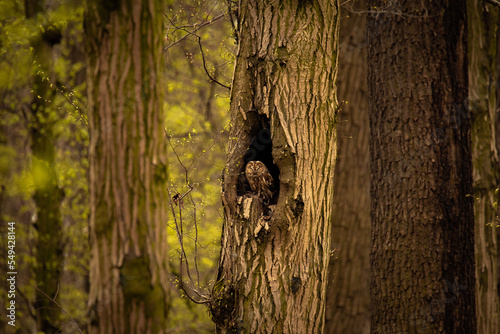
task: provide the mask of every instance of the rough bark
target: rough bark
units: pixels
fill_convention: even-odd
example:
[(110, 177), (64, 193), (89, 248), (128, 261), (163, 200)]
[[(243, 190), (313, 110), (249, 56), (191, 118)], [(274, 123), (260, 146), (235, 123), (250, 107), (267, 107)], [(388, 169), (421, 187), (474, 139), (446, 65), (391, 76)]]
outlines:
[[(496, 214), (497, 240), (497, 274), (498, 272), (497, 281), (497, 297), (500, 302), (500, 234), (498, 230), (500, 226), (500, 185), (497, 187), (496, 200), (497, 205), (496, 210)], [(500, 148), (500, 83), (500, 66), (497, 66), (496, 71), (496, 110), (494, 119), (496, 130), (495, 139), (497, 148)], [(500, 65), (500, 39), (497, 35), (497, 48), (496, 63)]]
[[(35, 265), (34, 271), (37, 288), (35, 294), (34, 308), (36, 312), (37, 330), (46, 333), (54, 333), (58, 331), (61, 311), (48, 296), (58, 302), (63, 259), (62, 222), (60, 208), (64, 193), (58, 184), (58, 178), (55, 163), (55, 148), (56, 140), (55, 129), (59, 117), (51, 104), (56, 90), (50, 87), (53, 75), (52, 47), (60, 41), (60, 32), (55, 28), (46, 26), (31, 43), (34, 58), (33, 95), (30, 107), (31, 113), (29, 123), (29, 127), (31, 138), (32, 162), (32, 174), (34, 185), (33, 199), (36, 206), (36, 218), (35, 227), (37, 231)], [(26, 18), (37, 21), (36, 15), (44, 15), (41, 1), (25, 1)]]
[(87, 43), (88, 71), (88, 102), (90, 133), (90, 235), (91, 249), (89, 302), (90, 306), (90, 333), (164, 333), (168, 309), (166, 221), (166, 201), (164, 187), (167, 175), (163, 137), (162, 91), (160, 66), (162, 62), (161, 55), (162, 1), (105, 2), (87, 1), (85, 28)]
[(466, 1), (406, 1), (386, 6), (384, 1), (369, 1), (371, 11), (367, 22), (368, 44), (368, 79), (371, 138), (370, 142), (372, 241), (371, 258), (371, 329), (373, 333), (476, 333), (474, 259), (474, 229), (470, 132), (470, 115), (468, 110), (467, 45)]
[(478, 328), (478, 333), (500, 333), (500, 310), (498, 285), (499, 275), (498, 268), (497, 237), (498, 231), (496, 227), (497, 213), (493, 203), (499, 201), (495, 189), (499, 187), (500, 179), (499, 147), (497, 145), (495, 136), (499, 130), (495, 122), (495, 114), (497, 110), (495, 75), (497, 64), (498, 9), (483, 0), (468, 1), (469, 37), (469, 99), (472, 121), (472, 140), (474, 195), (476, 255), (476, 301)]
[[(225, 213), (218, 281), (214, 286), (211, 310), (218, 332), (269, 333), (318, 333), (323, 331), (328, 262), (330, 255), (330, 225), (332, 213), (333, 173), (336, 154), (336, 78), (339, 8), (338, 1), (241, 1), (238, 33), (239, 43), (231, 96), (231, 129), (222, 195)], [(268, 167), (279, 190), (270, 203), (266, 203), (256, 194), (251, 192), (243, 172), (247, 161), (260, 160)]]
[(332, 231), (332, 250), (336, 251), (330, 261), (326, 316), (325, 333), (368, 333), (370, 329), (369, 310), (369, 264), (370, 230), (369, 153), (368, 142), (369, 132), (366, 69), (366, 41), (365, 37), (366, 1), (350, 2), (348, 9), (341, 9), (338, 93), (339, 100), (342, 104), (338, 129), (338, 156), (335, 168)]

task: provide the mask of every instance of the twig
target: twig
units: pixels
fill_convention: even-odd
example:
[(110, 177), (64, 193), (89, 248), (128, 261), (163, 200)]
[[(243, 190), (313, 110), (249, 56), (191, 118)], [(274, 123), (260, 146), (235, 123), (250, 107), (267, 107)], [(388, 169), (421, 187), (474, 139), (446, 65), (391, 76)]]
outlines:
[(80, 121), (88, 130), (89, 128), (88, 121), (87, 121), (84, 113), (81, 108), (76, 105), (61, 89), (54, 84), (56, 90), (65, 97), (65, 98), (76, 110), (79, 114), (78, 117), (69, 112), (68, 113), (76, 119), (74, 120)]
[(185, 31), (187, 33), (176, 41), (170, 44), (163, 48), (163, 52), (165, 52), (169, 49), (175, 45), (179, 43), (188, 37), (192, 35), (197, 31), (206, 26), (211, 24), (224, 17), (226, 15), (224, 14), (220, 14), (214, 18), (209, 21), (202, 22), (197, 28), (195, 24), (195, 26), (194, 30), (190, 32), (183, 28), (188, 26), (179, 27), (174, 24), (170, 18), (166, 15), (165, 16), (169, 21), (176, 29)]
[(166, 137), (169, 144), (172, 149), (173, 152), (180, 165), (181, 165), (184, 170), (185, 174), (185, 179), (186, 183), (190, 183), (188, 181), (188, 169), (185, 167), (175, 149), (172, 144), (168, 135), (166, 132), (166, 128), (165, 131), (165, 137)]
[(172, 197), (174, 204), (178, 204), (181, 205), (182, 203), (183, 198), (186, 196), (194, 189), (192, 185), (190, 184), (188, 184), (189, 189), (183, 194), (178, 193)]
[(71, 316), (55, 299), (59, 290), (59, 283), (57, 287), (58, 289), (54, 298), (52, 298), (49, 296), (42, 290), (36, 285), (31, 285), (30, 283), (30, 287), (31, 286), (41, 293), (47, 298), (50, 300), (64, 312), (70, 319), (75, 327), (78, 331), (78, 332), (83, 334), (83, 333), (80, 329), (76, 323), (76, 322)]
[(200, 286), (200, 277), (198, 265), (197, 261), (198, 253), (198, 229), (197, 222), (196, 205), (191, 195), (190, 200), (191, 198), (191, 203), (193, 206), (193, 218), (195, 231), (194, 248), (194, 255), (195, 271), (197, 275), (197, 287), (199, 290)]
[[(178, 277), (181, 290), (185, 293), (188, 298), (194, 302), (200, 304), (204, 304), (210, 302), (210, 298), (198, 291), (194, 286), (192, 278), (190, 274), (189, 264), (187, 258), (184, 247), (183, 239), (182, 220), (182, 209), (179, 205), (179, 223), (178, 223), (172, 199), (169, 203), (173, 214), (174, 222), (176, 228), (177, 236), (181, 248), (180, 255), (180, 272)], [(186, 271), (189, 278), (193, 286), (189, 288), (202, 300), (198, 300), (191, 296), (187, 291), (182, 277), (183, 269), (183, 264), (184, 260), (186, 263)], [(170, 198), (170, 191), (167, 189), (169, 196)]]
[(206, 73), (211, 80), (212, 81), (229, 90), (231, 89), (230, 87), (219, 82), (219, 81), (212, 77), (207, 68), (206, 65), (205, 57), (203, 49), (201, 42), (201, 37), (197, 36), (198, 40), (198, 44), (200, 49), (201, 55), (202, 53), (203, 66)]
[[(198, 304), (205, 304), (211, 301), (210, 294), (201, 292), (200, 285), (200, 276), (197, 259), (198, 255), (198, 237), (197, 214), (196, 207), (193, 198), (189, 197), (194, 208), (193, 215), (195, 231), (194, 244), (195, 242), (194, 257), (196, 276), (196, 285), (191, 274), (191, 270), (184, 245), (184, 236), (183, 225), (184, 221), (181, 202), (194, 188), (189, 181), (188, 173), (191, 169), (193, 165), (202, 155), (206, 154), (207, 150), (205, 150), (194, 158), (188, 166), (184, 164), (176, 149), (171, 141), (166, 129), (164, 129), (166, 138), (178, 162), (184, 171), (185, 181), (189, 189), (181, 195), (179, 191), (172, 195), (171, 187), (167, 187), (168, 198), (170, 198), (169, 203), (173, 217), (176, 233), (180, 248), (179, 252), (180, 256), (180, 271), (178, 276), (173, 275), (178, 280), (179, 288), (189, 299)], [(183, 278), (184, 270), (184, 260), (190, 284), (186, 284)], [(179, 212), (177, 212), (174, 204), (178, 204)], [(210, 147), (211, 149), (217, 141), (213, 141)], [(194, 239), (191, 236), (187, 235), (190, 239)]]
[[(51, 88), (54, 87), (56, 91), (60, 93), (76, 110), (79, 114), (78, 117), (69, 112), (68, 113), (76, 119), (76, 120), (81, 122), (88, 130), (89, 126), (88, 123), (86, 119), (85, 114), (79, 106), (72, 100), (67, 96), (65, 91), (62, 90), (66, 88), (64, 86), (60, 88), (50, 80), (49, 76), (45, 75), (45, 72), (41, 69), (39, 69), (37, 73), (38, 75), (42, 74), (42, 81), (45, 80), (49, 83)], [(72, 89), (68, 95), (72, 95), (70, 94), (75, 92)]]
[(170, 22), (176, 29), (185, 31), (187, 34), (185, 35), (177, 41), (171, 44), (163, 50), (165, 51), (169, 48), (181, 41), (189, 36), (193, 36), (197, 38), (198, 43), (201, 53), (203, 62), (203, 66), (206, 73), (210, 79), (212, 81), (229, 90), (230, 90), (230, 87), (223, 84), (218, 81), (214, 78), (212, 76), (207, 69), (205, 57), (203, 49), (201, 42), (201, 37), (194, 33), (203, 27), (219, 19), (225, 15), (221, 14), (215, 18), (200, 25), (200, 27), (196, 28), (192, 31), (188, 31), (187, 29), (177, 26), (172, 21), (172, 20), (165, 15)]
[(27, 309), (31, 317), (36, 321), (36, 315), (33, 313), (31, 304), (27, 297), (23, 294), (21, 290), (20, 290), (18, 285), (16, 285), (16, 290), (19, 295), (23, 298), (26, 304)]

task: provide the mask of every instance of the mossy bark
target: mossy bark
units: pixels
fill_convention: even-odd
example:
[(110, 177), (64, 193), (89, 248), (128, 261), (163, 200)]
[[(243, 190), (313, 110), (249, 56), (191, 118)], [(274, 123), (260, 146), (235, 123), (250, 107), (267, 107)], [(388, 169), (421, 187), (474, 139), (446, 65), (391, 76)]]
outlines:
[(476, 257), (476, 298), (478, 333), (483, 334), (500, 332), (500, 309), (498, 284), (499, 280), (498, 264), (499, 259), (498, 248), (498, 213), (494, 203), (498, 201), (499, 195), (494, 191), (500, 187), (500, 163), (499, 159), (500, 143), (496, 142), (496, 137), (500, 130), (494, 119), (499, 117), (497, 97), (498, 83), (495, 76), (499, 66), (497, 58), (498, 28), (499, 11), (495, 6), (483, 0), (468, 1), (469, 32), (469, 100), (472, 119), (472, 141), (474, 194)]
[[(55, 161), (56, 153), (55, 149), (57, 137), (55, 133), (55, 128), (60, 117), (53, 106), (52, 102), (56, 92), (50, 82), (54, 81), (53, 74), (52, 47), (59, 40), (47, 37), (52, 32), (58, 35), (57, 31), (44, 27), (46, 31), (40, 31), (40, 35), (33, 39), (31, 44), (34, 58), (32, 98), (30, 109), (29, 127), (31, 138), (32, 162), (32, 174), (34, 185), (33, 199), (36, 206), (36, 219), (34, 226), (37, 232), (36, 243), (36, 250), (34, 271), (37, 288), (35, 294), (34, 308), (36, 312), (37, 330), (46, 333), (56, 333), (59, 329), (61, 311), (48, 296), (58, 302), (63, 264), (63, 248), (62, 221), (60, 207), (63, 196), (63, 190), (59, 187)], [(38, 15), (44, 15), (43, 3), (38, 1), (25, 1), (26, 18), (36, 20)]]
[(132, 1), (113, 2), (87, 1), (85, 31), (87, 42), (88, 72), (88, 107), (90, 131), (90, 235), (91, 249), (89, 302), (90, 306), (90, 318), (89, 333), (166, 333), (166, 320), (169, 308), (167, 244), (166, 235), (166, 198), (165, 187), (167, 175), (165, 156), (161, 73), (162, 55), (162, 42), (161, 35), (163, 11), (162, 1)]
[[(231, 96), (231, 129), (222, 195), (225, 213), (218, 281), (214, 286), (211, 310), (218, 332), (269, 333), (318, 333), (323, 331), (328, 262), (330, 257), (330, 226), (332, 214), (333, 174), (337, 149), (336, 130), (336, 114), (337, 110), (336, 87), (339, 11), (338, 1), (241, 1), (238, 30), (239, 42)], [(279, 191), (270, 203), (265, 203), (258, 195), (251, 192), (244, 173), (246, 163), (253, 160), (260, 160), (269, 168)]]

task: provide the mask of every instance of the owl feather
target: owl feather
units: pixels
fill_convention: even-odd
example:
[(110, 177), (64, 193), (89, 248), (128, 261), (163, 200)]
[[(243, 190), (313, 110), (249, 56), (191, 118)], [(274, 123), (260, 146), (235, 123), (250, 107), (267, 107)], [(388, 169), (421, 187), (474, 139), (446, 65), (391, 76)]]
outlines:
[(269, 203), (273, 196), (275, 191), (274, 186), (274, 180), (266, 166), (260, 161), (250, 161), (247, 165), (245, 171), (246, 176), (250, 186), (251, 190), (257, 194), (265, 203)]

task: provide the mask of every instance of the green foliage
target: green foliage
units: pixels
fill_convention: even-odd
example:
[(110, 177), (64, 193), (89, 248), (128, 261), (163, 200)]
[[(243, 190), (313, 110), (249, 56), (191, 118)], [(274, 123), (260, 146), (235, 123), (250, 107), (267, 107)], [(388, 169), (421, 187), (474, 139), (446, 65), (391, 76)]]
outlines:
[[(82, 27), (84, 10), (81, 3), (68, 0), (52, 4), (42, 2), (45, 12), (26, 20), (23, 1), (8, 0), (3, 2), (0, 17), (0, 152), (0, 185), (4, 186), (1, 216), (2, 221), (15, 221), (18, 227), (18, 258), (22, 275), (20, 290), (26, 298), (19, 310), (23, 327), (33, 333), (35, 324), (31, 317), (35, 283), (32, 270), (35, 266), (36, 213), (32, 198), (36, 183), (44, 179), (44, 169), (30, 169), (34, 160), (30, 151), (30, 137), (29, 128), (33, 120), (29, 112), (33, 98), (34, 74), (48, 84), (50, 96), (39, 96), (47, 107), (47, 113), (39, 116), (52, 127), (56, 157), (55, 162), (59, 186), (64, 194), (60, 209), (63, 222), (64, 270), (59, 292), (62, 307), (77, 323), (82, 330), (87, 322), (87, 296), (89, 251), (88, 232), (89, 203), (88, 196), (88, 151), (89, 138), (85, 107), (86, 103), (85, 68)], [(168, 222), (170, 257), (173, 274), (179, 274), (179, 245), (175, 230), (174, 218), (183, 223), (184, 244), (195, 286), (206, 293), (210, 290), (217, 271), (222, 220), (222, 209), (220, 201), (220, 176), (225, 163), (224, 149), (227, 141), (229, 90), (223, 86), (230, 86), (233, 67), (234, 41), (231, 37), (230, 24), (224, 15), (226, 4), (218, 1), (167, 1), (165, 40), (165, 106), (166, 113), (165, 126), (168, 137), (169, 177), (166, 185), (171, 196), (188, 191), (188, 183), (194, 187), (178, 206), (172, 202)], [(188, 333), (213, 333), (213, 325), (205, 306), (194, 304), (179, 293), (172, 278), (173, 301), (169, 319), (169, 327), (173, 332)], [(41, 61), (33, 57), (33, 43), (59, 31), (62, 35), (60, 41), (51, 47), (52, 70), (48, 71), (41, 66)], [(74, 325), (64, 313), (60, 323), (62, 333), (75, 333)]]
[[(72, 1), (63, 1), (44, 9), (44, 13), (28, 19), (24, 12), (24, 1), (3, 1), (0, 16), (0, 124), (1, 130), (0, 155), (0, 184), (5, 186), (1, 221), (15, 221), (17, 226), (17, 250), (19, 269), (19, 288), (25, 299), (18, 298), (20, 326), (29, 332), (34, 332), (34, 319), (29, 315), (36, 311), (32, 307), (35, 283), (32, 270), (35, 266), (34, 241), (37, 234), (35, 224), (37, 219), (32, 199), (36, 183), (41, 185), (46, 177), (45, 161), (33, 158), (30, 151), (30, 136), (28, 130), (33, 120), (30, 112), (33, 90), (34, 75), (40, 75), (42, 82), (49, 82), (51, 96), (37, 96), (44, 100), (46, 113), (38, 115), (40, 124), (52, 124), (58, 182), (65, 195), (60, 209), (62, 214), (65, 251), (64, 272), (59, 291), (62, 307), (80, 323), (85, 323), (87, 298), (85, 290), (88, 268), (88, 250), (87, 221), (88, 215), (87, 158), (88, 132), (81, 120), (81, 106), (85, 105), (84, 66), (82, 48), (83, 5)], [(56, 30), (62, 31), (62, 40), (52, 46), (51, 56), (54, 66), (53, 71), (47, 74), (33, 54), (32, 45)], [(62, 329), (70, 322), (68, 317), (62, 317), (60, 325)], [(74, 324), (62, 332), (71, 333), (75, 332)], [(38, 128), (42, 133), (45, 128)]]
[[(225, 155), (224, 151), (227, 139), (229, 100), (229, 90), (210, 79), (206, 72), (214, 79), (226, 86), (230, 85), (233, 66), (233, 55), (234, 41), (230, 36), (230, 25), (227, 18), (222, 18), (198, 30), (196, 28), (216, 18), (227, 9), (222, 3), (211, 1), (188, 1), (180, 3), (175, 2), (168, 7), (167, 13), (165, 46), (167, 59), (165, 104), (166, 114), (165, 126), (168, 138), (168, 152), (170, 180), (168, 186), (170, 197), (178, 193), (182, 195), (189, 191), (188, 184), (194, 187), (180, 204), (171, 203), (169, 215), (169, 244), (172, 272), (178, 275), (180, 250), (174, 219), (180, 225), (181, 221), (184, 234), (183, 241), (195, 287), (204, 293), (209, 294), (216, 276), (220, 246), (220, 239), (223, 213), (220, 197), (220, 179), (225, 163)], [(173, 296), (169, 326), (174, 332), (187, 333), (213, 333), (213, 325), (205, 305), (194, 304), (180, 293)], [(182, 280), (191, 283), (185, 273)], [(200, 52), (200, 43), (204, 53)]]

